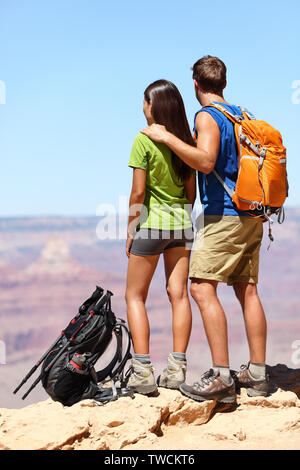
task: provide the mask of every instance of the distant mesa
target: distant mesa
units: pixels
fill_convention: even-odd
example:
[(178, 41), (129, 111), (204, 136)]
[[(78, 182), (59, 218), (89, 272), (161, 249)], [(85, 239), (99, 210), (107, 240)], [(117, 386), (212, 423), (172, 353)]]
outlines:
[(40, 257), (37, 262), (33, 263), (24, 270), (23, 273), (26, 277), (43, 277), (47, 276), (52, 277), (56, 276), (68, 278), (76, 278), (80, 276), (85, 276), (90, 275), (95, 276), (95, 274), (99, 275), (99, 272), (93, 269), (84, 266), (72, 258), (68, 245), (62, 237), (56, 236), (50, 236), (41, 253)]

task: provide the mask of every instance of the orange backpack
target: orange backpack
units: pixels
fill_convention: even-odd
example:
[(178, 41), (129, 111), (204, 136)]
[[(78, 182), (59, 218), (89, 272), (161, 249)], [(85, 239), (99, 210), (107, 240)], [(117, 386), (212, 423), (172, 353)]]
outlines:
[[(258, 120), (246, 110), (240, 107), (243, 115), (234, 114), (219, 103), (211, 103), (209, 106), (219, 110), (233, 123), (237, 146), (239, 161), (238, 175), (236, 183), (235, 190), (231, 190), (214, 169), (213, 172), (224, 188), (232, 198), (237, 208), (246, 212), (255, 217), (260, 217), (265, 221), (274, 222), (269, 218), (274, 213), (278, 215), (278, 222), (282, 223), (284, 219), (284, 214), (283, 205), (288, 195), (288, 184), (286, 166), (286, 148), (283, 146), (281, 133), (265, 121)], [(269, 225), (269, 236), (272, 241), (273, 239)]]

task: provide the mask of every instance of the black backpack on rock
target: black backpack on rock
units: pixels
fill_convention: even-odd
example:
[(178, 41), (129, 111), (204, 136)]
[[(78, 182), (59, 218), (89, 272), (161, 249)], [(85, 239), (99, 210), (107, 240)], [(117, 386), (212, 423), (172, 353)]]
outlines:
[[(114, 400), (120, 396), (132, 396), (131, 390), (126, 387), (127, 377), (124, 378), (124, 368), (128, 359), (130, 359), (131, 335), (124, 320), (116, 318), (111, 308), (111, 300), (112, 292), (108, 291), (104, 295), (104, 290), (97, 286), (95, 291), (80, 307), (78, 313), (70, 322), (57, 339), (22, 381), (14, 391), (16, 393), (42, 363), (41, 373), (21, 399), (25, 399), (40, 380), (44, 388), (54, 401), (58, 401), (67, 407), (85, 399), (92, 399), (99, 404)], [(114, 336), (116, 340), (116, 349), (113, 357), (107, 366), (96, 372), (95, 365), (111, 343)], [(111, 381), (111, 388), (103, 387), (107, 381)], [(127, 343), (124, 353), (123, 348), (124, 336)], [(116, 387), (116, 382), (119, 382), (119, 387)]]

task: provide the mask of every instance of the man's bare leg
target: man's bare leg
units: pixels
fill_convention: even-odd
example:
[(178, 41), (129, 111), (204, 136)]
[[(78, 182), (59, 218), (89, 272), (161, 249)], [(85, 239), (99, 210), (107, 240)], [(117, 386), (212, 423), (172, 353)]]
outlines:
[(213, 367), (202, 376), (198, 382), (196, 382), (191, 386), (185, 383), (180, 385), (180, 391), (185, 395), (195, 400), (201, 401), (213, 399), (223, 403), (236, 404), (236, 394), (235, 383), (230, 373), (228, 347), (227, 322), (225, 314), (217, 296), (217, 289), (218, 281), (213, 281), (193, 278), (191, 285), (191, 294), (198, 305), (201, 313), (206, 334), (212, 355)]
[(190, 289), (191, 294), (200, 309), (206, 334), (209, 344), (211, 352), (213, 364), (215, 365), (229, 367), (228, 339), (226, 316), (217, 296), (217, 289), (218, 281), (213, 281), (193, 278)]
[(250, 363), (265, 363), (266, 357), (266, 349), (267, 327), (265, 315), (257, 290), (256, 284), (253, 284), (240, 282), (234, 284), (234, 290), (237, 297), (240, 302), (243, 311), (247, 336), (249, 345), (250, 355)]
[(267, 326), (264, 312), (257, 290), (256, 284), (244, 283), (240, 282), (234, 284), (235, 293), (241, 304), (243, 312), (250, 353), (250, 363), (246, 366), (242, 366), (236, 377), (240, 387), (246, 387), (248, 396), (266, 396), (268, 392), (268, 377), (266, 371), (266, 348)]

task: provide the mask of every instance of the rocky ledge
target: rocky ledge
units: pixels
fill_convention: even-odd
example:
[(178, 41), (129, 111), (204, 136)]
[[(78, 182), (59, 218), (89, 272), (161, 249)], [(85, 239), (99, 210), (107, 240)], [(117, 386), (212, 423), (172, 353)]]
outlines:
[(0, 449), (63, 450), (89, 450), (191, 449), (300, 449), (300, 370), (288, 369), (284, 364), (269, 368), (271, 379), (270, 395), (266, 397), (249, 398), (243, 389), (235, 407), (221, 406), (214, 401), (196, 402), (185, 397), (178, 391), (159, 388), (158, 396), (148, 397), (137, 394), (133, 398), (125, 397), (101, 406), (97, 405), (91, 400), (86, 400), (67, 408), (50, 399), (18, 410), (0, 409)]

